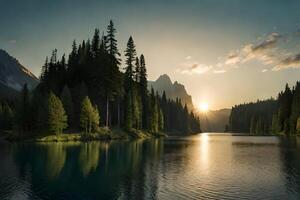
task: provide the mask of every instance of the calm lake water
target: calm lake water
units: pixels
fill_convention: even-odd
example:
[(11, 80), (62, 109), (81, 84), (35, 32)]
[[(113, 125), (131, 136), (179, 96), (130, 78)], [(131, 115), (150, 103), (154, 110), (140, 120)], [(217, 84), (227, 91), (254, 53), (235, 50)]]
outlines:
[(12, 144), (0, 141), (0, 199), (139, 199), (254, 199), (300, 199), (300, 139), (294, 138), (234, 136), (223, 134), (200, 134), (195, 136), (178, 138), (158, 139), (139, 141), (74, 143), (28, 144)]

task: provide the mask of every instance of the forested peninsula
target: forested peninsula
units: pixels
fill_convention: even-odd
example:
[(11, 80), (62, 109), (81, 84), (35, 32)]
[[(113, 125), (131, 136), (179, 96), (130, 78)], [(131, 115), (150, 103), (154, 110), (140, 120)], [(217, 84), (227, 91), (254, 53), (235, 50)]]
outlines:
[(116, 37), (117, 32), (111, 20), (105, 32), (100, 35), (99, 29), (95, 29), (92, 39), (88, 39), (78, 43), (74, 39), (72, 49), (67, 57), (64, 53), (59, 59), (55, 48), (43, 64), (38, 86), (31, 92), (25, 83), (19, 98), (13, 101), (1, 100), (0, 107), (0, 130), (10, 130), (9, 139), (14, 140), (34, 139), (38, 141), (57, 141), (138, 138), (158, 136), (165, 136), (165, 133), (169, 134), (186, 135), (200, 132), (200, 120), (193, 112), (188, 110), (187, 106), (182, 104), (180, 99), (172, 100), (168, 99), (164, 93), (160, 96), (156, 91), (147, 89), (147, 73), (145, 55), (137, 53), (133, 38), (129, 37), (124, 55), (125, 61), (123, 65)]
[(257, 102), (247, 103), (239, 105), (234, 106), (232, 109), (229, 121), (229, 126), (226, 127), (226, 131), (241, 133), (249, 133), (255, 135), (264, 135), (268, 134), (285, 135), (300, 135), (300, 82), (298, 81), (291, 89), (287, 83), (285, 89), (279, 93), (276, 99), (272, 98), (265, 100), (257, 100)]

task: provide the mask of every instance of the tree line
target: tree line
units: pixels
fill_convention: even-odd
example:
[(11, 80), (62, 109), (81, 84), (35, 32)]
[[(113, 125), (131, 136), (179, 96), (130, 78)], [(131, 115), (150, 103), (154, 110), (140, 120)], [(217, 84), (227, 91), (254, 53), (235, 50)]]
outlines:
[(229, 121), (228, 131), (235, 132), (244, 132), (248, 133), (261, 135), (262, 134), (283, 134), (287, 135), (298, 134), (300, 133), (300, 82), (297, 82), (295, 86), (291, 89), (287, 83), (284, 91), (281, 91), (276, 99), (270, 99), (262, 101), (258, 100), (257, 102), (238, 105), (234, 106), (232, 109)]
[(147, 72), (145, 58), (143, 54), (138, 55), (136, 51), (136, 47), (132, 37), (129, 38), (124, 54), (125, 59), (124, 66), (122, 68), (121, 55), (118, 48), (116, 36), (116, 30), (112, 21), (110, 21), (105, 34), (100, 35), (99, 29), (95, 29), (92, 39), (84, 40), (78, 44), (74, 39), (71, 51), (67, 58), (65, 54), (58, 58), (58, 54), (56, 49), (53, 50), (50, 57), (46, 57), (45, 63), (42, 67), (39, 84), (32, 92), (28, 91), (27, 86), (25, 85), (20, 99), (15, 107), (15, 115), (13, 122), (20, 132), (46, 131), (52, 134), (57, 134), (62, 132), (66, 129), (73, 130), (81, 130), (87, 133), (94, 132), (101, 126), (114, 127), (119, 127), (129, 131), (134, 129), (139, 130), (146, 130), (150, 132), (163, 132), (187, 134), (200, 131), (200, 125), (199, 118), (187, 110), (186, 105), (182, 105), (180, 98), (175, 101), (166, 98), (165, 92), (161, 97), (155, 90), (148, 91), (147, 86)]

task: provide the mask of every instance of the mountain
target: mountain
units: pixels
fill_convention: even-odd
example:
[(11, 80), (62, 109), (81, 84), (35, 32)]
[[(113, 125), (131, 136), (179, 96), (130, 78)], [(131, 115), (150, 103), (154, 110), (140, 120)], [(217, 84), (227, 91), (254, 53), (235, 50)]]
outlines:
[(231, 109), (222, 109), (218, 110), (212, 110), (205, 113), (199, 113), (200, 119), (201, 128), (203, 132), (224, 132), (225, 128), (225, 127), (229, 122), (229, 118), (231, 111)]
[(150, 91), (151, 87), (161, 95), (162, 95), (163, 91), (167, 92), (166, 93), (167, 98), (169, 98), (175, 100), (177, 99), (175, 98), (180, 98), (183, 104), (187, 104), (189, 110), (193, 110), (194, 106), (193, 108), (192, 98), (191, 95), (188, 94), (184, 86), (176, 81), (173, 84), (170, 78), (167, 74), (163, 74), (165, 75), (161, 75), (156, 81), (148, 81), (148, 88)]
[(0, 50), (0, 85), (2, 85), (0, 88), (2, 89), (8, 87), (18, 91), (20, 91), (25, 83), (27, 83), (29, 89), (31, 89), (35, 87), (38, 83), (38, 78), (26, 68), (22, 65), (20, 64), (18, 60), (11, 56), (5, 51), (1, 49)]

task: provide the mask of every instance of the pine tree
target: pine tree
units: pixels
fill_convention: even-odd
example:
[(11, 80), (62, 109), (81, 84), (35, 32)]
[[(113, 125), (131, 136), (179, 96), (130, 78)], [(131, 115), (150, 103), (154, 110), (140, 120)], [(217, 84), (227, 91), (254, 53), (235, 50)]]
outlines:
[(95, 106), (94, 108), (88, 96), (86, 96), (83, 100), (81, 105), (80, 124), (81, 128), (83, 128), (85, 132), (85, 134), (91, 133), (93, 128), (98, 127), (100, 118), (98, 108)]
[(13, 111), (7, 102), (4, 102), (2, 105), (0, 102), (0, 129), (7, 130), (11, 130), (13, 127), (14, 112)]
[(107, 33), (108, 49), (108, 53), (115, 58), (116, 58), (117, 61), (120, 61), (117, 58), (117, 56), (120, 56), (120, 54), (117, 47), (117, 41), (115, 37), (116, 32), (117, 32), (115, 28), (114, 29), (114, 25), (112, 20), (111, 19), (107, 28)]
[(95, 106), (94, 104), (93, 109), (93, 118), (92, 116), (93, 121), (92, 126), (93, 130), (97, 130), (98, 126), (99, 128), (100, 118), (99, 110), (96, 104)]
[(150, 131), (155, 133), (158, 132), (158, 125), (159, 113), (157, 112), (159, 112), (158, 108), (159, 110), (157, 99), (154, 93), (154, 89), (152, 88), (151, 87), (150, 102), (150, 109), (151, 107), (149, 114), (150, 112), (150, 119), (149, 117), (150, 121), (149, 126)]
[(139, 92), (141, 96), (142, 110), (142, 126), (145, 130), (146, 129), (148, 128), (149, 114), (149, 102), (148, 95), (149, 97), (148, 90), (148, 85), (147, 87), (148, 82), (147, 77), (147, 73), (145, 61), (145, 59), (143, 53), (140, 57), (140, 71), (138, 89), (139, 87)]
[(290, 130), (291, 134), (295, 134), (296, 132), (296, 130), (297, 120), (300, 115), (300, 82), (297, 82), (295, 88), (293, 92), (293, 97), (291, 107), (290, 124)]
[(132, 97), (131, 92), (130, 90), (129, 94), (126, 95), (126, 101), (125, 99), (126, 106), (125, 121), (125, 126), (126, 130), (130, 131), (132, 129), (133, 125), (133, 121), (132, 118), (133, 120), (132, 104)]
[(161, 131), (165, 130), (164, 129), (164, 117), (163, 112), (161, 108), (159, 108), (158, 123), (158, 129)]
[(259, 135), (262, 134), (263, 127), (263, 123), (261, 118), (258, 118), (256, 125), (256, 129), (255, 134)]
[(92, 41), (92, 48), (91, 46), (92, 55), (94, 58), (98, 57), (100, 54), (100, 42), (99, 29), (95, 29), (94, 35)]
[(64, 109), (63, 105), (59, 98), (52, 93), (51, 91), (48, 100), (48, 120), (47, 118), (48, 124), (48, 129), (50, 132), (51, 133), (57, 134), (62, 133), (63, 129), (67, 128), (67, 116)]
[(183, 126), (183, 130), (185, 134), (186, 132), (186, 134), (190, 132), (189, 119), (189, 114), (188, 109), (186, 103), (183, 110), (183, 122), (182, 120)]
[(125, 55), (126, 59), (125, 64), (126, 64), (125, 71), (125, 75), (124, 82), (125, 92), (128, 92), (133, 86), (133, 62), (136, 55), (135, 45), (133, 40), (131, 36), (130, 37), (127, 43), (127, 47), (125, 51)]
[(72, 98), (70, 90), (68, 86), (66, 85), (65, 85), (60, 96), (62, 102), (65, 110), (68, 117), (68, 123), (69, 127), (72, 127), (73, 123), (74, 115), (74, 107)]
[(298, 117), (296, 127), (296, 134), (300, 134), (300, 117)]
[[(284, 92), (279, 94), (278, 100), (279, 106), (279, 110), (278, 117), (281, 128), (280, 131), (285, 131), (285, 132), (287, 135), (289, 131), (289, 124), (286, 120), (290, 115), (291, 111), (292, 93), (291, 89), (289, 87), (287, 83)], [(287, 130), (288, 132), (286, 132)]]
[(24, 84), (21, 95), (21, 101), (18, 112), (19, 115), (18, 120), (19, 129), (26, 132), (31, 130), (31, 119), (30, 106), (29, 91), (27, 85), (28, 84)]
[(134, 79), (136, 83), (139, 83), (140, 82), (140, 78), (141, 74), (140, 65), (139, 59), (137, 56), (135, 60), (135, 64)]
[(42, 70), (40, 76), (40, 80), (41, 82), (45, 82), (47, 80), (45, 80), (48, 74), (48, 69), (49, 71), (48, 66), (49, 68), (48, 64), (49, 65), (48, 61), (48, 57), (47, 56), (44, 64), (42, 67)]
[(257, 121), (255, 115), (252, 115), (251, 119), (250, 128), (250, 134), (255, 134), (256, 132)]

